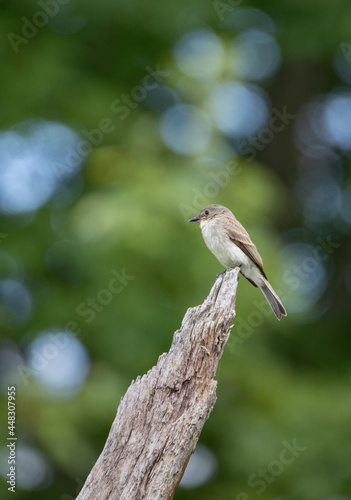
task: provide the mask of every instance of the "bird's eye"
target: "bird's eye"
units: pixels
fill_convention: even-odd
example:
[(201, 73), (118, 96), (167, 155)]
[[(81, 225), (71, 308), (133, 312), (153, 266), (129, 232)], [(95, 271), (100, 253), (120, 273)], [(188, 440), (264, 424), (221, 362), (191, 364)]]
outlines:
[(208, 215), (209, 213), (208, 209), (207, 211), (206, 209), (205, 214)]

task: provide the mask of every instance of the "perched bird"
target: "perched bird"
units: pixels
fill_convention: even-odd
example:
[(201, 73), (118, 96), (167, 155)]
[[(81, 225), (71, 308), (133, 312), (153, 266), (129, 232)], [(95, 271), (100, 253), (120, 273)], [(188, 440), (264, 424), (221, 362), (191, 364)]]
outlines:
[(248, 233), (235, 217), (229, 209), (221, 205), (215, 204), (211, 204), (202, 209), (197, 216), (189, 220), (189, 222), (199, 221), (202, 235), (207, 246), (223, 266), (227, 268), (232, 268), (238, 266), (242, 275), (256, 287), (260, 288), (271, 307), (278, 320), (287, 315), (286, 311), (280, 299), (270, 284), (264, 271), (262, 259), (256, 247), (252, 242)]

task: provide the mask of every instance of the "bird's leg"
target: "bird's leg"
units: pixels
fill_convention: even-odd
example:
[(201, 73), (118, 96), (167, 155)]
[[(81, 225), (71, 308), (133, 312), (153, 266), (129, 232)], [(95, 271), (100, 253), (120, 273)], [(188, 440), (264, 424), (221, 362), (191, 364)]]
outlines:
[[(216, 278), (217, 278), (223, 274), (229, 269), (233, 269), (231, 268), (227, 268), (226, 270), (221, 272), (217, 274)], [(242, 267), (240, 265), (237, 267)]]

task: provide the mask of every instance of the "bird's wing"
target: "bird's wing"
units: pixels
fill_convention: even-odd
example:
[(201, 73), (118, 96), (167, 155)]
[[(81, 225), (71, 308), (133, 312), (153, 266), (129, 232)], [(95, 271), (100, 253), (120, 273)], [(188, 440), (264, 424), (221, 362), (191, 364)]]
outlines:
[(236, 245), (255, 263), (262, 273), (265, 278), (267, 279), (265, 272), (264, 272), (262, 259), (256, 247), (251, 240), (249, 235), (242, 225), (236, 220), (234, 221), (230, 221), (230, 224), (226, 224), (227, 233), (232, 242)]

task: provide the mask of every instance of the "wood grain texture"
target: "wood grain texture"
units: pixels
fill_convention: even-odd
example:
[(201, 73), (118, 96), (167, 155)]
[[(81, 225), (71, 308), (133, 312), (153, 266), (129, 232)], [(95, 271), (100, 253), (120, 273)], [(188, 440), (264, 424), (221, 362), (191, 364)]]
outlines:
[(229, 269), (218, 276), (215, 283), (203, 304), (187, 310), (180, 329), (175, 332), (170, 350), (159, 357), (158, 362), (147, 374), (133, 382), (120, 402), (117, 413), (104, 448), (77, 498), (79, 500), (111, 499), (122, 500), (163, 500), (172, 499), (200, 435), (202, 429), (215, 403), (217, 382), (214, 378), (225, 345), (228, 339), (235, 314), (235, 303), (239, 269)]

